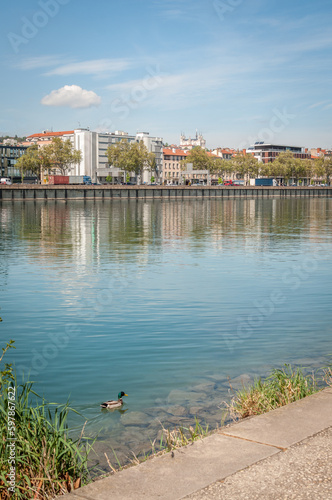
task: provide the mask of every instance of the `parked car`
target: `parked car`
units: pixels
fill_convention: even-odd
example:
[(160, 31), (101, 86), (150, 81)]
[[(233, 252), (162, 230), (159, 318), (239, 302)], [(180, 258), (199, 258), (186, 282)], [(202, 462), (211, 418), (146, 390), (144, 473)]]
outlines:
[(0, 184), (11, 185), (12, 185), (12, 182), (10, 178), (1, 178), (0, 180)]

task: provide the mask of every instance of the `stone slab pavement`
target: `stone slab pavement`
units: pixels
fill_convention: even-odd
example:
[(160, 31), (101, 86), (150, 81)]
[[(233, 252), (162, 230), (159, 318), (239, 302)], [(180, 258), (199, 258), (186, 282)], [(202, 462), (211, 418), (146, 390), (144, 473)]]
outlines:
[(102, 479), (59, 498), (69, 500), (139, 500), (222, 499), (232, 500), (271, 499), (332, 499), (331, 466), (332, 387), (296, 402), (263, 415), (253, 417), (223, 428), (216, 433), (193, 444), (175, 451), (173, 456), (169, 453)]

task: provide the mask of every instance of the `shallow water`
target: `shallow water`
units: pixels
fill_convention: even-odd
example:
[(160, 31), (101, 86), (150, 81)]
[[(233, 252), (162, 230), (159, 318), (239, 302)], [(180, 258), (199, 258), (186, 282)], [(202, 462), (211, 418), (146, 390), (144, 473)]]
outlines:
[[(302, 364), (313, 369), (326, 364), (331, 353), (332, 199), (245, 200), (136, 201), (3, 203), (0, 207), (0, 315), (3, 319), (0, 328), (2, 343), (13, 337), (17, 349), (7, 356), (14, 360), (19, 374), (30, 372), (30, 378), (36, 381), (36, 390), (52, 401), (63, 403), (70, 397), (71, 404), (88, 419), (87, 433), (99, 435), (97, 446), (100, 453), (113, 447), (121, 461), (132, 449), (136, 452), (157, 435), (162, 423), (166, 426), (192, 424), (195, 416), (213, 426), (222, 419), (222, 402), (229, 397), (228, 376), (235, 380), (232, 385), (239, 388), (241, 374), (246, 382), (284, 363)], [(115, 398), (121, 389), (129, 394), (122, 412), (101, 411), (99, 404), (106, 399)], [(72, 424), (79, 425), (85, 420), (73, 420)]]

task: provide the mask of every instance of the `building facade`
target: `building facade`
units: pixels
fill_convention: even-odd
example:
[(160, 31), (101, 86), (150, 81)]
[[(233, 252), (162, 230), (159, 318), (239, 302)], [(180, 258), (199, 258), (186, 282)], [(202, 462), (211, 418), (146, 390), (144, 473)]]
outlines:
[(185, 134), (181, 134), (180, 139), (180, 148), (184, 149), (185, 148), (190, 150), (194, 147), (200, 147), (204, 149), (206, 148), (206, 141), (203, 137), (202, 134), (197, 132), (197, 129), (196, 131), (196, 135), (194, 139), (192, 139), (189, 135), (189, 139), (185, 137)]
[(170, 185), (175, 184), (177, 185), (182, 183), (181, 179), (182, 177), (181, 173), (182, 173), (181, 163), (180, 162), (185, 159), (188, 153), (182, 149), (178, 148), (163, 148), (163, 161), (162, 184)]
[(0, 144), (0, 177), (7, 177), (11, 178), (14, 183), (16, 180), (20, 180), (21, 176), (21, 172), (15, 166), (19, 157), (23, 155), (27, 151), (27, 146), (16, 146)]
[[(127, 132), (117, 131), (110, 133), (100, 133), (91, 131), (88, 129), (76, 129), (71, 131), (53, 132), (45, 131), (41, 133), (32, 135), (27, 137), (27, 145), (35, 144), (41, 147), (51, 143), (53, 138), (59, 137), (63, 140), (70, 140), (75, 149), (81, 151), (82, 157), (80, 164), (72, 164), (67, 173), (70, 175), (82, 175), (91, 176), (92, 182), (101, 183), (105, 182), (107, 177), (112, 177), (112, 181), (116, 183), (125, 181), (126, 176), (124, 172), (113, 166), (108, 164), (107, 149), (122, 140), (133, 142), (143, 141), (149, 152), (154, 152), (156, 159), (156, 173), (146, 170), (139, 181), (142, 183), (149, 183), (153, 174), (159, 180), (162, 174), (163, 159), (162, 150), (162, 138), (152, 137), (146, 132), (129, 135)], [(132, 172), (130, 180), (137, 181), (137, 180)]]
[(256, 142), (254, 145), (249, 147), (246, 151), (247, 154), (252, 154), (259, 162), (266, 163), (273, 162), (281, 152), (290, 151), (293, 155), (294, 158), (301, 159), (307, 159), (311, 156), (305, 151), (303, 147), (292, 146), (280, 145), (266, 144), (263, 142)]

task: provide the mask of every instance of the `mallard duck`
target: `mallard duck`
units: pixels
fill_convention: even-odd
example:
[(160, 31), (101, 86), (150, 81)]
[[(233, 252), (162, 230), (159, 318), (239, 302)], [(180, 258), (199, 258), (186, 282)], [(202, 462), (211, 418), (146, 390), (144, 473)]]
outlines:
[(103, 408), (107, 408), (109, 409), (120, 408), (123, 404), (122, 396), (129, 396), (122, 391), (118, 394), (118, 400), (110, 400), (105, 402), (100, 405)]

